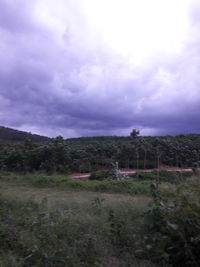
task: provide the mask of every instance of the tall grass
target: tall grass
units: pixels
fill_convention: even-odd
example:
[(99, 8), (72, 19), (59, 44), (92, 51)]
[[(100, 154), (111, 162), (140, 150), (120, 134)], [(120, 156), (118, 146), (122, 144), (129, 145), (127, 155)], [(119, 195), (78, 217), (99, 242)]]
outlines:
[(44, 201), (38, 205), (32, 201), (24, 202), (7, 200), (0, 198), (0, 266), (53, 266), (117, 266), (142, 266), (140, 267), (154, 266), (149, 261), (136, 259), (134, 253), (137, 230), (140, 224), (142, 217), (143, 211), (132, 203), (128, 201), (115, 206), (107, 206), (102, 198), (95, 198), (92, 202), (86, 205), (64, 206), (60, 209), (48, 210)]
[(162, 264), (167, 263), (173, 266), (193, 266), (195, 267), (200, 266), (200, 257), (199, 253), (200, 249), (200, 184), (199, 177), (193, 178), (181, 183), (177, 184), (174, 194), (170, 199), (163, 196), (158, 190), (154, 195), (154, 201), (146, 216), (146, 229), (145, 240), (143, 248), (140, 252), (150, 255), (151, 259)]
[(143, 194), (150, 195), (150, 181), (136, 181), (133, 179), (122, 181), (108, 180), (96, 181), (98, 180), (77, 179), (73, 179), (63, 175), (57, 175), (35, 174), (28, 174), (22, 175), (11, 173), (0, 173), (0, 180), (8, 181), (22, 184), (41, 188), (44, 187), (55, 187), (60, 188), (64, 190), (83, 191), (101, 192), (114, 193), (128, 194), (132, 195), (139, 194)]
[(191, 177), (177, 180), (174, 184), (166, 183), (173, 186), (173, 192), (169, 186), (164, 189), (162, 184), (152, 189), (152, 201), (147, 206), (147, 197), (142, 194), (150, 194), (149, 186), (151, 181), (136, 181), (132, 180), (122, 181), (105, 180), (101, 181), (73, 180), (63, 176), (28, 175), (22, 176), (11, 174), (3, 174), (1, 180), (23, 184), (40, 188), (51, 187), (52, 191), (56, 188), (77, 192), (84, 191), (106, 192), (130, 194), (139, 194), (143, 196), (139, 202), (134, 201), (135, 197), (128, 198), (124, 201), (114, 201), (107, 203), (101, 193), (89, 202), (65, 202), (55, 205), (50, 209), (45, 200), (38, 204), (32, 201), (16, 201), (0, 198), (0, 266), (103, 266), (166, 266), (179, 267), (200, 266), (200, 184), (199, 177)]

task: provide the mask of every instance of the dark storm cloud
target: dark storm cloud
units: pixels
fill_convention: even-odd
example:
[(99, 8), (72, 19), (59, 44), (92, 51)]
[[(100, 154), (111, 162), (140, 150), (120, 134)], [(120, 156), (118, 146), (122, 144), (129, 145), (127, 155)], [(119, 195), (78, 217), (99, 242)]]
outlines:
[(60, 35), (47, 24), (40, 20), (34, 10), (34, 1), (17, 0), (17, 1), (0, 0), (0, 8), (1, 12), (0, 19), (0, 58), (2, 63), (0, 67), (0, 124), (25, 130), (53, 136), (61, 134), (65, 136), (128, 134), (132, 128), (138, 128), (145, 134), (172, 134), (188, 132), (200, 132), (199, 118), (200, 114), (200, 78), (199, 74), (200, 64), (200, 40), (197, 31), (200, 22), (196, 13), (192, 22), (194, 31), (190, 42), (188, 42), (183, 53), (175, 58), (159, 59), (144, 67), (133, 68), (121, 58), (116, 56), (113, 52), (106, 50), (101, 43), (96, 44), (87, 36), (83, 38), (82, 30), (86, 27), (83, 22), (79, 32), (70, 19), (66, 24), (64, 34)]

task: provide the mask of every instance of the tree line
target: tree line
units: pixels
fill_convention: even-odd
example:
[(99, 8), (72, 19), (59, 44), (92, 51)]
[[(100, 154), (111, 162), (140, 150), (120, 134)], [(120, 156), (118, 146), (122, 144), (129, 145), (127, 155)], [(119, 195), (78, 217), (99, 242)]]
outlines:
[(150, 169), (159, 167), (161, 164), (180, 167), (191, 167), (195, 164), (198, 165), (200, 158), (200, 135), (196, 134), (154, 137), (150, 136), (145, 137), (132, 134), (127, 137), (118, 137), (114, 136), (106, 137), (88, 137), (68, 139), (64, 139), (60, 136), (41, 143), (37, 143), (27, 138), (23, 143), (14, 146), (10, 145), (1, 145), (0, 150), (0, 167), (2, 170), (26, 172), (43, 171), (51, 173), (54, 172), (68, 173), (73, 172), (90, 172), (102, 169), (107, 169), (111, 166), (113, 162), (118, 162), (120, 168)]

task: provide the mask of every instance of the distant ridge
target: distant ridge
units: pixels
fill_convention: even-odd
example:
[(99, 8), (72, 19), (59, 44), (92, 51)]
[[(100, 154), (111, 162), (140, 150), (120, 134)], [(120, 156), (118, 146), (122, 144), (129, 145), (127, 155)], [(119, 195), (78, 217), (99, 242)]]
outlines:
[(0, 126), (0, 144), (9, 144), (22, 143), (27, 139), (29, 139), (34, 142), (39, 143), (47, 142), (47, 141), (51, 140), (51, 138), (30, 133), (23, 131), (21, 131), (14, 129), (2, 126)]

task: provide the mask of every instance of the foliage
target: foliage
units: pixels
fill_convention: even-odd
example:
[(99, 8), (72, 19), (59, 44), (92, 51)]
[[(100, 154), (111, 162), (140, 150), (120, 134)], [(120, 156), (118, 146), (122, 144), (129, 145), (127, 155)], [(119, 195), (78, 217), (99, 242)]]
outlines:
[(91, 180), (98, 180), (100, 181), (108, 179), (113, 179), (113, 177), (115, 174), (113, 170), (108, 170), (104, 171), (100, 171), (92, 173), (89, 178)]
[(130, 178), (125, 174), (124, 174), (120, 171), (118, 167), (118, 163), (115, 164), (117, 165), (113, 164), (113, 168), (109, 170), (103, 171), (99, 171), (91, 174), (89, 178), (91, 180), (116, 180), (120, 181), (121, 180), (126, 180)]
[(200, 260), (199, 254), (200, 246), (200, 185), (199, 180), (195, 179), (186, 183), (182, 183), (177, 186), (176, 193), (173, 199), (165, 199), (159, 194), (159, 190), (154, 196), (154, 201), (146, 217), (146, 232), (145, 247), (143, 250), (144, 254), (147, 253), (154, 261), (159, 262), (168, 263), (174, 266), (200, 266)]
[[(142, 204), (142, 198), (136, 205), (134, 201), (135, 197), (123, 202), (114, 202), (108, 205), (104, 195), (96, 196), (89, 205), (70, 203), (49, 211), (45, 200), (39, 205), (32, 201), (22, 202), (0, 198), (0, 263), (4, 266), (112, 266), (137, 266), (133, 264), (136, 258), (140, 261), (145, 259), (148, 263), (140, 266), (150, 266), (149, 259), (158, 266), (200, 266), (199, 252), (200, 248), (200, 180), (196, 177), (186, 177), (173, 184), (174, 191), (170, 194), (170, 198), (163, 194), (162, 184), (151, 183), (152, 200), (149, 206)], [(150, 190), (150, 181), (132, 180), (119, 181), (111, 180), (73, 180), (61, 175), (39, 175), (27, 174), (23, 176), (10, 173), (2, 172), (0, 176), (1, 180), (18, 183), (29, 186), (46, 187), (54, 186), (71, 191), (87, 191), (106, 192), (129, 194), (145, 194), (149, 202)], [(117, 265), (112, 260), (113, 256), (118, 261)], [(169, 178), (168, 182), (173, 180)], [(167, 177), (163, 176), (167, 181)]]
[(72, 225), (68, 216), (63, 216), (58, 211), (46, 212), (41, 212), (38, 206), (33, 203), (18, 203), (14, 204), (12, 201), (1, 200), (0, 206), (1, 220), (1, 226), (0, 230), (1, 244), (0, 248), (2, 252), (14, 253), (15, 260), (18, 264), (20, 262), (21, 266), (80, 266), (82, 261), (87, 266), (94, 266), (96, 259), (96, 251), (92, 236), (89, 232), (85, 231), (85, 226), (79, 225)]
[(32, 134), (27, 132), (16, 130), (6, 127), (0, 126), (0, 143), (10, 143), (23, 142), (26, 140), (30, 140), (34, 142), (38, 142), (40, 143), (50, 141), (50, 138), (43, 136), (38, 135), (36, 134)]
[(0, 265), (5, 266), (36, 266), (40, 267), (47, 266), (70, 266), (74, 267), (83, 266), (135, 266), (142, 267), (153, 266), (147, 261), (136, 261), (132, 251), (134, 244), (132, 237), (136, 234), (137, 222), (135, 218), (140, 217), (140, 211), (130, 202), (125, 202), (121, 205), (110, 207), (103, 204), (105, 202), (100, 198), (95, 198), (90, 205), (86, 206), (63, 207), (63, 210), (54, 209), (49, 211), (44, 202), (37, 204), (32, 201), (24, 202), (14, 201), (0, 198)]
[(97, 180), (71, 179), (64, 175), (56, 175), (36, 174), (28, 174), (20, 175), (12, 173), (0, 172), (0, 180), (12, 182), (16, 183), (17, 182), (23, 182), (24, 185), (38, 187), (42, 188), (45, 187), (54, 187), (61, 188), (66, 190), (83, 191), (102, 192), (128, 194), (133, 195), (137, 194), (141, 194), (150, 195), (150, 185), (149, 181), (143, 181), (143, 182), (132, 180), (134, 179), (118, 181), (114, 180)]
[[(177, 183), (187, 179), (193, 176), (193, 173), (191, 172), (181, 172), (163, 171), (159, 171), (159, 180), (160, 182)], [(157, 180), (158, 174), (158, 172), (156, 171), (152, 172), (140, 172), (136, 174), (130, 175), (133, 177), (137, 179), (142, 181), (145, 180), (153, 181)]]
[(127, 137), (94, 137), (69, 139), (65, 140), (60, 136), (53, 139), (48, 139), (41, 143), (33, 142), (34, 139), (24, 139), (23, 143), (12, 145), (5, 145), (0, 146), (0, 169), (12, 171), (27, 172), (44, 171), (48, 173), (53, 173), (57, 172), (61, 173), (78, 172), (93, 172), (99, 170), (109, 169), (113, 162), (119, 162), (119, 168), (133, 168), (140, 169), (157, 168), (162, 164), (180, 167), (192, 167), (194, 163), (198, 163), (200, 159), (200, 135), (190, 135), (172, 136), (150, 137), (137, 136), (137, 138)]
[(136, 138), (140, 133), (138, 130), (134, 129), (133, 129), (130, 134), (130, 135), (132, 138)]

